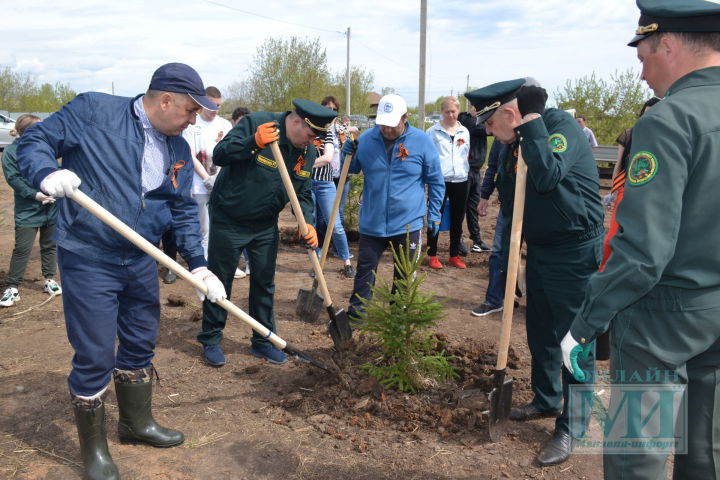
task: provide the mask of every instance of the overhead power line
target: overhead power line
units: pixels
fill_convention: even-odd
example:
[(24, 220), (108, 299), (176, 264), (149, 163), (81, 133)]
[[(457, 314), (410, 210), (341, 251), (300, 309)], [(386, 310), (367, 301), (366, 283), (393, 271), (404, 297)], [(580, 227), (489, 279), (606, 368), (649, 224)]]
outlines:
[(324, 32), (335, 33), (344, 35), (347, 33), (343, 31), (330, 30), (319, 28), (307, 25), (300, 24), (256, 13), (241, 9), (212, 0), (205, 0), (206, 2), (222, 7), (249, 15), (267, 19), (273, 21), (308, 29), (313, 30)]

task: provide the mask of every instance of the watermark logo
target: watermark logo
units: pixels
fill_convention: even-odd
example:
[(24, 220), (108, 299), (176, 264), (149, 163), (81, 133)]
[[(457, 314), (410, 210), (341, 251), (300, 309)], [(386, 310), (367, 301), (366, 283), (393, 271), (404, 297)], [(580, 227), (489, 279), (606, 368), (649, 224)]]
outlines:
[[(686, 386), (678, 383), (646, 384), (584, 384), (570, 385), (569, 408), (574, 422), (571, 426), (573, 436), (576, 440), (573, 453), (583, 453), (666, 454), (671, 453), (682, 454), (687, 453), (687, 405), (684, 399)], [(583, 421), (589, 418), (589, 423)]]

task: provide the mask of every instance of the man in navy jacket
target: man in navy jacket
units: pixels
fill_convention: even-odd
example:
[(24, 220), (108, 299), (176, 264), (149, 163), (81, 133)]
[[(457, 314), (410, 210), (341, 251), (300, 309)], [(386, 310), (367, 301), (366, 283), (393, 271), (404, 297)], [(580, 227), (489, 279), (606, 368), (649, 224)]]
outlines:
[[(203, 107), (212, 110), (218, 109), (205, 95), (203, 83), (196, 71), (184, 64), (170, 63), (159, 68), (154, 74), (147, 92), (133, 99), (97, 93), (81, 94), (45, 121), (27, 131), (18, 145), (18, 163), (25, 177), (44, 192), (54, 197), (71, 197), (78, 188), (153, 244), (157, 244), (165, 231), (172, 227), (181, 254), (196, 277), (205, 283), (209, 301), (226, 298), (223, 284), (208, 270), (201, 243), (196, 202), (190, 196), (193, 164), (188, 144), (179, 134), (190, 124), (194, 124), (197, 111)], [(116, 479), (120, 475), (108, 452), (104, 422), (103, 396), (113, 375), (120, 419), (118, 426), (120, 439), (164, 447), (178, 445), (184, 441), (183, 433), (159, 426), (152, 417), (151, 408), (153, 358), (159, 323), (159, 285), (155, 261), (77, 204), (60, 198), (59, 213), (54, 239), (58, 246), (58, 260), (64, 287), (63, 301), (68, 339), (75, 352), (68, 382), (75, 414), (86, 477), (92, 479)], [(62, 157), (62, 168), (58, 168), (57, 157)]]

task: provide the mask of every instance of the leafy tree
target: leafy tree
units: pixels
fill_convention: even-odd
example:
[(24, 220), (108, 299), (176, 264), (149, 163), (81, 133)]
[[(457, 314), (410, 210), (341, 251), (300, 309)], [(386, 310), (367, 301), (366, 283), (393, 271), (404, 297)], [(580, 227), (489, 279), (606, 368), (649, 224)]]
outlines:
[(555, 91), (554, 96), (558, 103), (558, 107), (562, 109), (575, 109), (577, 115), (585, 115), (588, 125), (594, 132), (599, 144), (612, 145), (620, 132), (634, 124), (637, 118), (637, 114), (644, 103), (652, 94), (642, 83), (638, 74), (632, 69), (622, 72), (617, 71), (611, 76), (609, 81), (597, 78), (595, 74), (571, 81), (567, 81), (565, 86)]
[(75, 97), (76, 93), (66, 84), (57, 83), (53, 85), (46, 83), (38, 86), (36, 79), (30, 74), (23, 72), (15, 72), (9, 67), (0, 67), (0, 109), (18, 112), (52, 112), (57, 110), (63, 105)]
[[(318, 39), (302, 40), (294, 36), (288, 39), (268, 38), (257, 50), (249, 77), (245, 81), (236, 82), (225, 89), (225, 100), (221, 113), (229, 113), (236, 107), (242, 105), (254, 110), (283, 111), (291, 108), (291, 101), (296, 98), (302, 98), (318, 101), (328, 95), (334, 95), (343, 106), (346, 93), (345, 71), (334, 73), (328, 69), (326, 52)], [(374, 81), (374, 75), (363, 67), (351, 66), (351, 104), (352, 113), (368, 114), (371, 109), (366, 99)]]
[[(351, 98), (351, 114), (357, 114), (366, 115), (370, 113), (371, 107), (368, 101), (368, 92), (372, 91), (374, 80), (374, 74), (359, 66), (351, 66), (350, 92)], [(324, 95), (334, 95), (340, 103), (341, 107), (340, 112), (345, 114), (346, 84), (346, 77), (345, 72), (331, 74), (330, 82)]]

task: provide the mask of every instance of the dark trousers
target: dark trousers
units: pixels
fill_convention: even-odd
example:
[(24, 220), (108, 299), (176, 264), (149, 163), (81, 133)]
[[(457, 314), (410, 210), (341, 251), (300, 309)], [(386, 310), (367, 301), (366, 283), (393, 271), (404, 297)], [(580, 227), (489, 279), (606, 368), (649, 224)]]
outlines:
[(478, 245), (482, 242), (479, 220), (479, 216), (477, 211), (477, 207), (480, 200), (480, 193), (481, 181), (480, 170), (471, 168), (468, 177), (468, 195), (466, 205), (466, 221), (470, 238), (473, 242), (473, 243)]
[[(379, 262), (384, 251), (391, 245), (398, 253), (400, 244), (407, 250), (407, 235), (403, 234), (390, 237), (377, 237), (360, 234), (356, 276), (354, 280), (353, 291), (350, 298), (348, 313), (349, 317), (357, 317), (359, 312), (365, 311), (361, 298), (368, 300), (372, 298), (372, 288), (375, 284), (375, 279)], [(421, 239), (420, 230), (409, 233), (411, 255), (415, 255), (422, 250), (420, 243)], [(394, 279), (399, 277), (400, 273), (394, 267)]]
[(56, 246), (52, 239), (52, 236), (55, 229), (55, 224), (38, 227), (15, 227), (15, 245), (12, 254), (8, 275), (8, 286), (18, 287), (23, 281), (29, 259), (37, 233), (39, 232), (39, 240), (41, 259), (41, 267), (42, 275), (46, 278), (54, 278), (57, 269), (56, 260)]
[[(445, 198), (442, 205), (442, 211), (445, 207), (445, 200), (450, 199), (450, 218), (451, 222), (450, 233), (450, 257), (459, 255), (462, 232), (462, 224), (464, 219), (468, 194), (468, 181), (453, 183), (445, 182)], [(428, 256), (437, 256), (438, 235), (427, 238), (429, 247)], [(441, 216), (445, 212), (441, 211)]]
[[(584, 432), (570, 432), (570, 422), (582, 429), (590, 418), (578, 418), (579, 413), (569, 411), (568, 398), (570, 384), (578, 383), (562, 365), (562, 354), (560, 342), (568, 331), (584, 299), (587, 282), (590, 276), (597, 271), (602, 256), (602, 236), (588, 240), (541, 246), (528, 244), (526, 264), (527, 286), (527, 311), (526, 324), (527, 338), (531, 356), (531, 381), (534, 394), (533, 404), (541, 410), (562, 409), (562, 414), (556, 420), (556, 431), (579, 435)], [(594, 348), (586, 361), (578, 361), (584, 371), (594, 372)]]
[[(276, 332), (273, 307), (275, 287), (274, 281), (279, 235), (276, 218), (249, 225), (240, 225), (223, 215), (214, 213), (211, 205), (210, 220), (210, 230), (208, 250), (208, 267), (220, 280), (224, 285), (228, 298), (231, 296), (234, 274), (237, 267), (240, 255), (243, 249), (248, 253), (251, 270), (249, 286), (249, 315), (271, 331)], [(219, 344), (222, 339), (222, 332), (227, 322), (227, 311), (215, 304), (205, 300), (203, 304), (202, 330), (197, 336), (198, 341), (205, 345)], [(252, 344), (271, 344), (259, 334), (253, 331)]]
[(177, 247), (174, 232), (171, 227), (165, 232), (161, 238), (163, 252), (169, 257), (174, 260), (176, 260), (177, 254)]
[(491, 254), (488, 262), (489, 276), (485, 302), (494, 307), (498, 307), (503, 305), (505, 292), (506, 274), (506, 269), (503, 260), (507, 255), (503, 253), (503, 229), (510, 227), (505, 224), (501, 209), (498, 209), (498, 214), (496, 222)]
[[(129, 265), (112, 265), (93, 261), (64, 249), (58, 247), (58, 259), (63, 282), (63, 303), (68, 339), (75, 352), (68, 381), (71, 393), (83, 396), (92, 396), (105, 388), (114, 369), (136, 370), (148, 367), (151, 362), (157, 338), (160, 312), (158, 279), (156, 261), (149, 256), (143, 256), (136, 262)], [(115, 347), (117, 337), (117, 353)]]
[[(720, 479), (720, 328), (720, 289), (714, 288), (692, 290), (662, 286), (656, 286), (645, 296), (617, 314), (611, 324), (611, 376), (615, 384), (637, 384), (641, 382), (653, 384), (686, 384), (685, 398), (687, 413), (687, 432), (678, 432), (678, 440), (687, 439), (687, 454), (675, 454), (673, 479)], [(645, 453), (635, 448), (633, 454), (605, 454), (603, 459), (605, 479), (664, 479), (667, 454), (657, 453), (650, 446)], [(612, 390), (610, 412), (621, 399), (618, 390)], [(640, 417), (627, 420), (640, 424), (645, 419)]]

